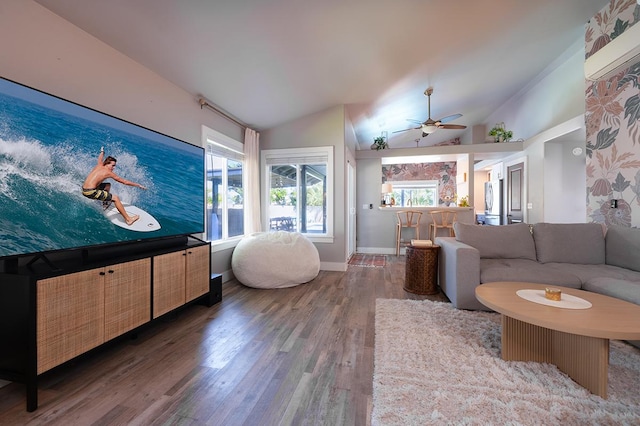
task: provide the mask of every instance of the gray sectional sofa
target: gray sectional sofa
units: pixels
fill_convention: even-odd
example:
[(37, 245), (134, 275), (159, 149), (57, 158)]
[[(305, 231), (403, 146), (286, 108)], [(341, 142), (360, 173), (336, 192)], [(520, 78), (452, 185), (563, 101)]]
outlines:
[(475, 298), (475, 288), (483, 283), (501, 281), (534, 282), (582, 289), (599, 293), (640, 304), (640, 229), (617, 226), (606, 227), (595, 223), (552, 224), (542, 223), (531, 225), (521, 223), (503, 226), (486, 226), (454, 223), (455, 237), (438, 237), (435, 242), (440, 246), (439, 271), (439, 284), (454, 306), (460, 309), (489, 310)]

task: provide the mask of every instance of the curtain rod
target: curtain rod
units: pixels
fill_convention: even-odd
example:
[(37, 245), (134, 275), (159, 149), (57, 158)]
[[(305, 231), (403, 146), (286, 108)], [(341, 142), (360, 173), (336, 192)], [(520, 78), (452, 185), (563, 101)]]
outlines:
[(248, 128), (248, 126), (217, 107), (211, 104), (203, 98), (199, 98), (198, 101), (201, 107), (201, 108), (207, 107), (213, 111), (217, 113), (223, 117), (244, 128)]

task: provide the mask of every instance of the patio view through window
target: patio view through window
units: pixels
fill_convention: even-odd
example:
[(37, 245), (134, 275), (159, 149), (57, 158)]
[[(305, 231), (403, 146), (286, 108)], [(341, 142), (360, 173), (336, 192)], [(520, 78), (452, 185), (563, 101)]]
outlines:
[(278, 230), (303, 233), (309, 236), (320, 236), (332, 234), (330, 207), (332, 176), (329, 172), (330, 165), (328, 152), (326, 148), (320, 151), (306, 152), (304, 148), (291, 150), (271, 150), (265, 154), (264, 165), (268, 202), (268, 209), (266, 216), (268, 220), (267, 229), (271, 231)]
[(398, 207), (425, 206), (430, 207), (438, 207), (438, 180), (431, 180), (429, 181), (396, 181), (386, 182), (392, 184), (393, 188), (392, 196), (395, 200), (395, 205)]
[(219, 241), (244, 236), (244, 200), (243, 167), (244, 156), (242, 144), (212, 130), (207, 128), (206, 177), (206, 215), (205, 222), (208, 241)]

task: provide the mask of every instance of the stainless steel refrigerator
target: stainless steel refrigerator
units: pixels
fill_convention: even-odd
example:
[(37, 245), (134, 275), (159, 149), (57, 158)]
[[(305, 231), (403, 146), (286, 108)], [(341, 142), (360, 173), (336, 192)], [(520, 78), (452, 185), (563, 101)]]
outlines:
[(493, 181), (485, 182), (485, 225), (501, 225), (504, 223), (503, 216), (503, 204), (502, 200), (503, 196), (503, 180), (497, 180)]

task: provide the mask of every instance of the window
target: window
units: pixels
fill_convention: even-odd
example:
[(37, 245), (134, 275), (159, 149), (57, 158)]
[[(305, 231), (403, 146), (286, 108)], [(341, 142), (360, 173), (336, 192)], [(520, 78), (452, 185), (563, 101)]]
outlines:
[(437, 207), (439, 197), (437, 180), (429, 180), (427, 181), (397, 181), (387, 182), (392, 184), (393, 188), (392, 196), (395, 198), (395, 206), (402, 207), (418, 206)]
[(265, 222), (263, 225), (265, 230), (283, 230), (303, 233), (313, 241), (320, 242), (333, 242), (333, 147), (318, 147), (316, 148), (305, 148), (266, 150), (262, 152), (263, 188), (263, 201)]
[(207, 240), (214, 242), (236, 238), (244, 235), (244, 200), (243, 167), (244, 159), (243, 144), (209, 128), (203, 127), (206, 144), (206, 213), (205, 224)]

